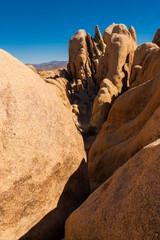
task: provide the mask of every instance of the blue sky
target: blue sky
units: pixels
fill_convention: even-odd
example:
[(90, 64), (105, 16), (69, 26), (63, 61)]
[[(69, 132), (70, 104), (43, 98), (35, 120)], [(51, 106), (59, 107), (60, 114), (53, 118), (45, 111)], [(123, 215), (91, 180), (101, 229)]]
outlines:
[(131, 0), (116, 0), (112, 1), (90, 0), (73, 1), (69, 0), (64, 1), (62, 0), (26, 0), (0, 0), (0, 48), (1, 48), (7, 51), (17, 58), (25, 63), (38, 63), (56, 60), (68, 60), (68, 46), (69, 40), (76, 31), (83, 28), (93, 36), (95, 25), (98, 24), (101, 31), (101, 34), (111, 23), (123, 23), (128, 27), (133, 24), (137, 34), (138, 45), (139, 44), (152, 41), (154, 35), (157, 29), (160, 28), (160, 0), (144, 1), (138, 0), (133, 1)]

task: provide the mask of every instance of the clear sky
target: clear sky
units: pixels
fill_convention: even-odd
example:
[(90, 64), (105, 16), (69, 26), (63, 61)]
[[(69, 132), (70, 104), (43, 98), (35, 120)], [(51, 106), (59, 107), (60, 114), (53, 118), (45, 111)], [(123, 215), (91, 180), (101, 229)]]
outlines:
[(68, 43), (73, 34), (80, 29), (84, 29), (93, 36), (95, 25), (99, 25), (101, 33), (112, 23), (123, 23), (128, 27), (133, 24), (137, 34), (138, 45), (139, 44), (152, 41), (154, 35), (157, 29), (160, 28), (160, 0), (129, 0), (82, 0), (78, 1), (68, 0), (0, 0), (0, 48), (1, 48), (7, 51), (17, 58), (25, 63), (38, 63), (56, 60), (68, 60)]

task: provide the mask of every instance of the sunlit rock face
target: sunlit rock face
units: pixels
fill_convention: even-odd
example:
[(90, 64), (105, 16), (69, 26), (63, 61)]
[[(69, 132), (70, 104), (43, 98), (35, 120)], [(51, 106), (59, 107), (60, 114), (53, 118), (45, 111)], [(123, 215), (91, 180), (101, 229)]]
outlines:
[(160, 206), (160, 171), (159, 167), (160, 157), (160, 141), (159, 139), (141, 150), (125, 164), (114, 173), (104, 184), (94, 191), (82, 205), (70, 215), (66, 222), (65, 229), (65, 240), (91, 240), (95, 239), (104, 240), (117, 240), (121, 239), (126, 240), (131, 239), (135, 239), (139, 240), (144, 239), (150, 240), (151, 239), (159, 239), (159, 228), (160, 216), (159, 212)]
[(159, 66), (160, 60), (160, 48), (155, 44), (151, 43), (147, 43), (139, 46), (135, 51), (130, 80), (130, 85), (129, 90), (117, 98), (110, 110), (107, 120), (104, 124), (89, 152), (88, 162), (89, 166), (88, 166), (90, 178), (94, 182), (103, 182), (109, 177), (121, 166), (137, 152), (144, 147), (159, 138), (159, 125), (157, 121), (159, 121), (159, 106), (160, 102), (159, 100), (160, 84), (159, 86), (160, 78), (160, 70)]
[[(65, 220), (74, 209), (79, 206), (88, 195), (89, 191), (89, 184), (87, 176), (87, 169), (85, 161), (85, 152), (82, 138), (78, 132), (72, 119), (70, 103), (64, 93), (53, 81), (52, 84), (46, 82), (30, 69), (5, 51), (0, 50), (0, 155), (1, 153), (0, 169), (0, 240), (16, 240), (21, 237), (36, 224), (36, 229), (29, 234), (30, 239), (48, 239), (47, 236), (55, 238), (55, 236), (63, 237), (63, 230)], [(37, 223), (49, 213), (52, 214), (40, 225)], [(51, 211), (54, 211), (53, 215)]]
[[(133, 61), (134, 51), (137, 46), (136, 39), (136, 34), (134, 29), (131, 25), (129, 31), (126, 26), (122, 24), (113, 24), (104, 31), (103, 39), (100, 32), (98, 26), (96, 26), (95, 31), (95, 37), (93, 38), (83, 30), (79, 30), (71, 39), (69, 45), (69, 62), (68, 67), (69, 73), (74, 83), (77, 87), (76, 89), (78, 93), (80, 90), (86, 90), (87, 94), (92, 96), (93, 106), (92, 112), (90, 120), (90, 125), (95, 128), (100, 128), (106, 119), (111, 106), (117, 96), (122, 92), (126, 91), (129, 86), (129, 80), (132, 63)], [(95, 95), (96, 90), (99, 90), (98, 94)], [(107, 81), (104, 79), (108, 79)]]
[[(99, 92), (103, 89), (102, 94), (107, 96), (106, 99), (111, 102), (111, 98), (108, 97), (108, 93), (112, 88), (112, 84), (117, 88), (118, 94), (117, 98), (116, 91), (112, 93), (115, 99), (108, 112), (108, 116), (89, 152), (88, 159), (88, 169), (92, 192), (88, 199), (76, 210), (70, 216), (67, 220), (65, 226), (65, 240), (81, 239), (86, 240), (94, 239), (107, 240), (149, 239), (158, 239), (160, 235), (159, 226), (160, 219), (159, 215), (160, 203), (160, 196), (159, 192), (160, 188), (160, 173), (159, 169), (160, 157), (160, 78), (160, 50), (157, 43), (146, 43), (141, 45), (136, 48), (134, 31), (131, 27), (129, 31), (134, 42), (133, 46), (135, 50), (133, 56), (129, 69), (129, 76), (126, 83), (127, 89), (119, 95), (119, 90), (124, 87), (119, 80), (122, 73), (121, 67), (111, 81), (109, 77), (102, 80)], [(110, 36), (108, 32), (113, 34), (115, 25), (109, 27), (103, 38), (107, 48)], [(127, 34), (127, 29), (123, 26), (116, 27), (116, 34)], [(124, 58), (119, 56), (115, 66), (119, 65), (119, 60)], [(116, 35), (114, 43), (121, 38)], [(105, 93), (104, 86), (107, 86), (107, 92)], [(94, 101), (101, 97), (98, 94)], [(115, 47), (123, 46), (122, 41), (121, 44)], [(124, 47), (124, 56), (126, 52)], [(103, 95), (102, 102), (105, 98)], [(120, 51), (123, 56), (123, 51)]]

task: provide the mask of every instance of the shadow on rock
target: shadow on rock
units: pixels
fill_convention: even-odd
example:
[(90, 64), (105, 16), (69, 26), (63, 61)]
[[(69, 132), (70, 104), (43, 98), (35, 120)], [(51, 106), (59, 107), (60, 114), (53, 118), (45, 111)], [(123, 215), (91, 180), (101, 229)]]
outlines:
[(55, 240), (59, 240), (63, 238), (64, 236), (64, 228), (65, 222), (66, 220), (73, 211), (81, 205), (88, 196), (90, 192), (89, 181), (88, 175), (87, 164), (84, 159), (83, 159), (79, 167), (69, 179), (67, 182), (61, 195), (58, 203), (56, 208), (50, 212), (23, 236), (18, 240), (51, 240), (49, 239)]

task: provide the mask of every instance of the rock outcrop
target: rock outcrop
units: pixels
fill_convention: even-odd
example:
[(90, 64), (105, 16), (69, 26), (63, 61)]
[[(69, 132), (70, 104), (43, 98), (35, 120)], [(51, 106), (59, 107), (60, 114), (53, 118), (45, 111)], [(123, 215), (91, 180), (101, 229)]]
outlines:
[(97, 128), (101, 126), (103, 123), (105, 119), (106, 119), (112, 104), (118, 95), (118, 90), (114, 84), (109, 79), (105, 78), (106, 79), (103, 79), (100, 85), (100, 89), (94, 101), (93, 107), (92, 110), (92, 114), (91, 118), (90, 123), (93, 128)]
[(75, 82), (77, 86), (81, 83), (82, 86), (89, 92), (94, 85), (95, 84), (97, 84), (97, 80), (96, 82), (98, 72), (99, 64), (99, 60), (104, 53), (105, 51), (106, 46), (103, 40), (100, 32), (98, 26), (96, 26), (95, 29), (95, 37), (93, 38), (83, 30), (79, 30), (71, 39), (69, 43), (69, 56), (68, 71), (74, 83)]
[(160, 47), (160, 28), (159, 28), (156, 33), (154, 37), (152, 42), (156, 44)]
[(27, 65), (28, 67), (36, 73), (37, 73), (37, 71), (33, 65)]
[(98, 72), (100, 57), (104, 54), (105, 50), (105, 45), (98, 27), (97, 25), (95, 28), (95, 37), (93, 38), (83, 30), (79, 30), (71, 39), (69, 43), (69, 55), (68, 72), (71, 80), (70, 89), (71, 95), (70, 99), (73, 106), (73, 112), (76, 113), (77, 119), (75, 119), (76, 125), (84, 130), (88, 127), (91, 116), (92, 107), (94, 99), (97, 94), (100, 82), (98, 84), (97, 77)]
[(83, 30), (79, 30), (71, 39), (69, 43), (69, 59), (68, 70), (73, 80), (73, 81), (77, 81), (79, 78), (82, 82), (83, 79), (87, 79), (91, 77), (91, 64), (88, 51), (87, 49), (86, 36), (86, 32)]
[(0, 129), (1, 133), (0, 138), (0, 151), (1, 155), (0, 172), (0, 240), (16, 240), (23, 236), (23, 239), (59, 239), (63, 238), (64, 223), (69, 214), (82, 203), (89, 194), (89, 183), (87, 175), (87, 167), (85, 161), (85, 155), (82, 137), (80, 136), (72, 119), (71, 111), (71, 107), (67, 108), (62, 100), (61, 95), (66, 94), (61, 90), (63, 86), (53, 80), (52, 85), (46, 82), (26, 66), (4, 51), (0, 49)]
[[(159, 138), (159, 123), (158, 125), (160, 111), (159, 108), (160, 103), (159, 99), (160, 89), (160, 71), (159, 67), (160, 59), (160, 50), (153, 44), (148, 45), (143, 45), (138, 48), (135, 53), (134, 63), (137, 65), (143, 63), (136, 77), (133, 82), (135, 87), (133, 89), (132, 84), (130, 89), (118, 98), (113, 105), (109, 113), (108, 117), (90, 150), (88, 161), (90, 179), (94, 182), (100, 183), (104, 181), (113, 174), (115, 170), (121, 166), (137, 152), (151, 142)], [(145, 51), (145, 58), (143, 57), (143, 62), (139, 56), (140, 51), (142, 56)]]
[[(160, 239), (160, 173), (159, 169), (160, 155), (160, 61), (159, 34), (158, 29), (152, 43), (145, 43), (137, 47), (136, 33), (132, 26), (128, 29), (124, 24), (112, 24), (105, 30), (102, 38), (99, 28), (95, 26), (95, 34), (93, 38), (83, 30), (79, 30), (71, 39), (69, 45), (69, 62), (66, 69), (35, 72), (4, 51), (0, 50), (0, 150), (1, 157), (0, 170), (0, 240), (47, 240), (51, 239), (58, 240), (122, 240)], [(89, 156), (86, 163), (86, 152)]]
[(160, 111), (159, 107), (160, 103), (159, 99), (160, 89), (160, 77), (157, 77), (129, 90), (118, 98), (113, 105), (109, 113), (107, 120), (104, 124), (100, 132), (91, 148), (89, 153), (88, 164), (90, 178), (94, 182), (102, 183), (104, 181), (113, 174), (115, 170), (121, 166), (137, 152), (148, 144), (155, 140), (159, 138), (159, 125), (158, 123), (160, 115)]
[(159, 166), (160, 162), (160, 140), (157, 140), (140, 151), (124, 165), (118, 171), (93, 193), (89, 197), (77, 210), (73, 212), (66, 222), (65, 231), (65, 240), (94, 240), (92, 239), (101, 240), (117, 240), (121, 239), (126, 240), (139, 240), (146, 239), (144, 240), (159, 239), (160, 233), (159, 225), (160, 221), (160, 170)]
[[(112, 83), (113, 87), (109, 85), (105, 87), (101, 84), (99, 92), (94, 102), (92, 113), (92, 116), (90, 121), (90, 125), (97, 128), (100, 128), (106, 119), (110, 108), (107, 107), (112, 105), (114, 98), (122, 92), (126, 91), (129, 86), (129, 81), (132, 64), (134, 55), (134, 51), (136, 46), (136, 36), (134, 28), (130, 26), (130, 32), (125, 25), (121, 24), (113, 24), (107, 28), (104, 32), (103, 36), (104, 42), (106, 45), (106, 49), (104, 55), (101, 57), (99, 65), (98, 76), (99, 82), (102, 82), (105, 77)], [(106, 88), (105, 93), (104, 92), (104, 88)], [(108, 92), (108, 89), (112, 90)], [(108, 94), (110, 96), (108, 99)]]
[[(137, 46), (136, 39), (136, 34), (134, 29), (131, 25), (129, 31), (126, 26), (122, 24), (113, 24), (104, 31), (103, 39), (100, 32), (98, 26), (95, 27), (95, 34), (94, 38), (93, 38), (83, 30), (79, 30), (71, 39), (69, 45), (69, 59), (68, 68), (69, 74), (73, 82), (73, 88), (75, 85), (75, 91), (78, 93), (83, 91), (91, 97), (87, 99), (93, 104), (93, 110), (91, 103), (91, 107), (92, 113), (90, 117), (90, 126), (96, 128), (100, 128), (107, 117), (110, 108), (116, 96), (125, 91), (129, 86), (129, 80), (132, 63), (133, 61), (134, 51)], [(106, 84), (106, 79), (108, 79), (108, 84)], [(96, 94), (99, 89), (98, 95)]]
[[(122, 25), (114, 26), (114, 25), (109, 27), (103, 37), (106, 48), (106, 52), (110, 42), (118, 48), (121, 55), (113, 55), (113, 59), (117, 59), (117, 61), (108, 61), (117, 71), (113, 78), (109, 77), (101, 81), (100, 92), (102, 88), (101, 94), (98, 93), (94, 103), (101, 97), (101, 102), (114, 102), (110, 109), (106, 106), (107, 111), (109, 114), (89, 152), (88, 161), (88, 169), (93, 193), (89, 197), (68, 219), (65, 226), (65, 240), (85, 240), (96, 239), (103, 240), (121, 239), (125, 240), (130, 239), (147, 239), (147, 240), (160, 238), (159, 224), (160, 220), (159, 214), (160, 204), (160, 196), (159, 192), (160, 188), (160, 176), (159, 172), (160, 150), (160, 127), (159, 123), (160, 119), (160, 49), (155, 43), (146, 43), (136, 48), (136, 36), (133, 27), (128, 30)], [(116, 34), (129, 35), (132, 40), (132, 46), (135, 51), (132, 56), (130, 63), (125, 69), (129, 70), (126, 75), (126, 85), (122, 84), (123, 67), (118, 68), (117, 66), (121, 66), (121, 59), (124, 66), (123, 57), (127, 55), (129, 47), (125, 44), (123, 45), (123, 41), (119, 35), (115, 37), (115, 41), (110, 41), (115, 28)], [(120, 96), (117, 95), (121, 93), (124, 86), (129, 89)], [(101, 108), (100, 101), (95, 108), (99, 109), (98, 104)], [(99, 118), (103, 115), (99, 111)], [(120, 44), (114, 44), (120, 40)], [(107, 87), (108, 92), (103, 89)], [(105, 69), (110, 65), (106, 64)], [(102, 112), (105, 113), (104, 107)], [(126, 43), (130, 42), (126, 39)], [(110, 91), (115, 88), (113, 92)], [(112, 101), (111, 96), (114, 97)]]
[(151, 43), (145, 43), (139, 46), (138, 46), (135, 52), (134, 57), (132, 68), (132, 71), (130, 79), (130, 88), (137, 86), (147, 81), (152, 78), (156, 77), (156, 76), (160, 75), (160, 70), (159, 66), (160, 60), (160, 51), (159, 47), (155, 44)]

